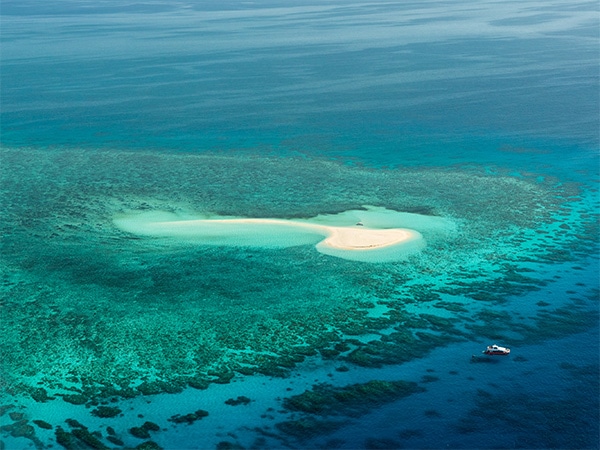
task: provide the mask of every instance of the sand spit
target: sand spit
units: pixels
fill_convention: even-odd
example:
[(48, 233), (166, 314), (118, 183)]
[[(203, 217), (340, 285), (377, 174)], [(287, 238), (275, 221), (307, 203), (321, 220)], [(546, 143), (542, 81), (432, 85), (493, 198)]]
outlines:
[[(426, 244), (420, 232), (409, 228), (393, 227), (389, 220), (390, 215), (397, 214), (396, 222), (410, 222), (411, 216), (418, 216), (414, 223), (423, 222), (423, 217), (415, 214), (401, 213), (380, 208), (371, 207), (364, 210), (355, 210), (333, 215), (322, 215), (311, 219), (297, 220), (211, 216), (188, 216), (159, 211), (147, 212), (134, 212), (117, 217), (114, 221), (117, 226), (124, 231), (139, 235), (171, 238), (189, 242), (194, 241), (201, 245), (234, 246), (243, 246), (267, 248), (283, 248), (298, 245), (315, 245), (318, 251), (328, 255), (351, 260), (369, 262), (387, 262), (405, 260), (408, 255), (420, 251)], [(385, 216), (386, 220), (380, 220)]]

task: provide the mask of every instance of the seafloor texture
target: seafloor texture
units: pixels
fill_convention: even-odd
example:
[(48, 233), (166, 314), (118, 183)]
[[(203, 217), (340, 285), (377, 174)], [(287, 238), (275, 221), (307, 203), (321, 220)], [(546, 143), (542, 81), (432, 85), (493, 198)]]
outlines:
[[(295, 365), (316, 354), (348, 366), (377, 367), (409, 361), (445, 344), (484, 338), (528, 344), (585, 329), (598, 321), (584, 298), (555, 300), (550, 311), (545, 304), (527, 305), (527, 314), (509, 314), (502, 306), (509, 298), (541, 288), (546, 281), (529, 276), (533, 264), (563, 263), (594, 250), (596, 218), (587, 207), (579, 187), (535, 174), (520, 178), (478, 167), (369, 169), (322, 160), (257, 156), (186, 155), (65, 150), (36, 151), (22, 148), (2, 150), (3, 313), (1, 358), (4, 362), (4, 385), (9, 394), (45, 401), (60, 397), (69, 402), (88, 403), (115, 396), (126, 397), (229, 382), (235, 375), (261, 374), (285, 377)], [(447, 229), (421, 229), (428, 246), (402, 263), (368, 264), (321, 255), (310, 244), (281, 249), (222, 247), (128, 234), (115, 227), (112, 219), (125, 211), (164, 210), (185, 214), (200, 213), (253, 217), (302, 218), (360, 208), (365, 204), (444, 218), (455, 225)], [(586, 292), (593, 299), (593, 285)]]
[[(53, 448), (240, 449), (599, 448), (598, 227), (598, 3), (586, 0), (469, 0), (402, 2), (343, 0), (181, 0), (2, 0), (0, 35), (0, 313), (0, 449)], [(138, 226), (119, 228), (125, 218), (150, 218), (159, 211), (181, 219), (226, 217), (276, 220), (277, 226), (351, 217), (352, 221), (332, 225), (384, 229), (407, 228), (419, 233), (419, 245), (400, 255), (391, 247), (357, 261), (343, 258), (357, 254), (318, 243), (326, 234), (280, 233), (281, 228), (203, 228), (210, 233), (144, 233)], [(494, 343), (512, 348), (510, 357), (484, 357), (480, 351)], [(402, 221), (387, 220), (373, 212), (388, 211)]]

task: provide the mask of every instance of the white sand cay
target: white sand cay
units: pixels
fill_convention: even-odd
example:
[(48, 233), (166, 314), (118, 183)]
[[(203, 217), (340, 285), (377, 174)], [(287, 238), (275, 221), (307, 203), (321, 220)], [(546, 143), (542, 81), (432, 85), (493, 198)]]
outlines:
[(414, 224), (421, 228), (427, 229), (447, 227), (446, 219), (392, 211), (384, 208), (368, 207), (364, 210), (355, 210), (333, 215), (321, 215), (310, 219), (294, 220), (246, 218), (202, 215), (185, 216), (161, 211), (132, 213), (115, 218), (114, 223), (124, 231), (140, 235), (174, 238), (181, 241), (198, 243), (204, 245), (261, 247), (265, 248), (282, 248), (300, 245), (314, 244), (318, 251), (325, 254), (346, 259), (367, 262), (387, 262), (404, 260), (410, 255), (424, 248), (425, 242), (420, 232), (413, 229), (394, 227), (395, 224)]
[(333, 248), (349, 250), (371, 250), (393, 245), (403, 244), (409, 241), (422, 238), (420, 234), (414, 230), (402, 229), (389, 229), (385, 230), (371, 229), (357, 226), (352, 228), (346, 227), (323, 227), (330, 235), (322, 241), (322, 245), (326, 245)]

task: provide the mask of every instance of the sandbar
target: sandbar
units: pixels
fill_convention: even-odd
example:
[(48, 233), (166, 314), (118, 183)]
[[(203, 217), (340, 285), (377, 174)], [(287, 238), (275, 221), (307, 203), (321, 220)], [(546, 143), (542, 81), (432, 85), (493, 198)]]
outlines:
[[(188, 242), (192, 241), (202, 245), (259, 247), (264, 248), (280, 248), (312, 244), (321, 253), (340, 258), (368, 262), (388, 262), (405, 260), (409, 255), (419, 251), (426, 245), (423, 236), (416, 230), (406, 228), (366, 226), (361, 219), (369, 220), (369, 211), (348, 211), (335, 215), (324, 215), (309, 219), (290, 220), (286, 219), (252, 218), (213, 216), (190, 217), (180, 216), (173, 213), (155, 211), (133, 213), (115, 218), (115, 224), (124, 231), (140, 235), (174, 238), (178, 240)], [(381, 209), (376, 213), (381, 215)]]
[(385, 229), (385, 230), (354, 227), (325, 227), (329, 235), (323, 242), (323, 245), (327, 245), (334, 248), (349, 250), (358, 250), (362, 251), (375, 249), (405, 243), (412, 240), (419, 239), (420, 234), (414, 230), (402, 229)]

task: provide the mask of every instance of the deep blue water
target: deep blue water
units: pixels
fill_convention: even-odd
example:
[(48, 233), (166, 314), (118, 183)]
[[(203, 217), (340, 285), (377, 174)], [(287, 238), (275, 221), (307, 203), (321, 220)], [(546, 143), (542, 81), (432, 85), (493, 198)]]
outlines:
[(401, 162), (404, 151), (423, 153), (432, 146), (435, 154), (444, 146), (469, 147), (474, 136), (513, 145), (532, 139), (555, 141), (572, 148), (596, 149), (598, 145), (597, 20), (594, 2), (512, 2), (500, 4), (493, 2), (356, 3), (306, 2), (291, 5), (265, 1), (252, 4), (212, 2), (169, 3), (158, 2), (91, 5), (81, 2), (31, 3), (5, 1), (3, 5), (2, 128), (4, 145), (63, 145), (130, 148), (164, 148), (191, 151), (252, 146), (288, 147), (296, 144), (303, 151), (366, 154), (394, 151)]
[[(280, 174), (292, 158), (338, 161), (345, 169), (400, 170), (473, 172), (547, 182), (557, 189), (572, 189), (571, 202), (561, 203), (553, 223), (530, 227), (533, 235), (568, 229), (583, 235), (577, 227), (585, 222), (586, 244), (548, 240), (543, 245), (570, 248), (570, 259), (540, 262), (524, 243), (509, 258), (513, 264), (530, 269), (544, 287), (532, 292), (501, 292), (508, 303), (488, 304), (486, 309), (553, 328), (538, 341), (522, 344), (508, 360), (475, 365), (468, 357), (495, 335), (504, 339), (523, 329), (480, 330), (475, 342), (461, 341), (406, 362), (372, 370), (358, 367), (334, 373), (329, 363), (311, 362), (288, 379), (239, 381), (253, 387), (210, 386), (210, 390), (158, 395), (155, 401), (173, 416), (176, 403), (214, 402), (209, 425), (186, 425), (153, 437), (163, 448), (214, 448), (220, 440), (258, 448), (598, 448), (598, 237), (597, 233), (599, 146), (599, 7), (596, 1), (573, 0), (383, 2), (379, 1), (165, 1), (3, 0), (0, 10), (1, 147), (25, 155), (39, 184), (3, 184), (4, 193), (15, 199), (21, 186), (43, 186), (43, 181), (75, 187), (82, 159), (70, 166), (76, 174), (51, 168), (42, 155), (103, 150), (110, 155), (214, 155), (282, 160), (271, 170)], [(397, 378), (420, 382), (428, 391), (376, 407), (333, 430), (322, 428), (301, 438), (264, 423), (282, 406), (273, 399), (303, 392), (316, 381), (342, 385)], [(16, 403), (27, 419), (42, 419), (52, 424), (52, 431), (34, 428), (40, 442), (3, 428), (6, 449), (55, 444), (55, 429), (71, 416), (99, 429), (107, 424), (58, 400), (47, 402), (15, 400), (9, 395), (3, 403)], [(26, 304), (29, 295), (17, 290), (17, 281), (32, 276), (28, 270), (52, 252), (8, 256), (1, 268), (7, 289), (3, 294)], [(302, 270), (285, 262), (252, 274), (257, 282), (240, 294), (249, 302), (267, 286), (285, 282), (287, 271)], [(248, 413), (223, 411), (221, 399), (246, 393), (267, 399)], [(124, 175), (116, 167), (99, 166), (91, 186), (105, 180), (107, 197)], [(42, 232), (29, 226), (14, 202), (7, 202), (6, 237), (18, 222), (34, 237)], [(223, 293), (218, 281), (236, 277), (223, 272), (227, 262), (206, 266), (215, 297)], [(349, 286), (335, 287), (341, 272), (355, 270), (342, 265), (319, 279), (331, 281), (333, 295), (353, 296)], [(123, 402), (159, 423), (166, 418), (137, 398)], [(481, 312), (481, 305), (451, 294), (466, 304), (459, 328)], [(452, 201), (452, 183), (441, 184), (437, 205)], [(129, 193), (119, 190), (115, 197), (153, 192), (139, 181)], [(217, 205), (229, 204), (235, 213), (236, 193), (228, 192)], [(132, 412), (121, 419), (124, 430), (137, 420)], [(143, 442), (122, 431), (127, 447)], [(8, 330), (19, 328), (12, 315), (4, 322)], [(332, 177), (330, 184), (344, 193), (343, 182)], [(2, 424), (18, 423), (3, 410)], [(301, 198), (294, 214), (309, 209)], [(328, 175), (318, 175), (328, 193)], [(258, 190), (265, 177), (251, 180)], [(515, 206), (499, 203), (499, 213)], [(176, 201), (187, 201), (183, 187)], [(61, 292), (65, 299), (82, 293)], [(466, 273), (472, 256), (465, 253)], [(120, 302), (126, 288), (113, 298)]]

